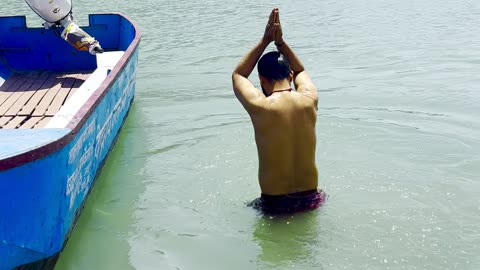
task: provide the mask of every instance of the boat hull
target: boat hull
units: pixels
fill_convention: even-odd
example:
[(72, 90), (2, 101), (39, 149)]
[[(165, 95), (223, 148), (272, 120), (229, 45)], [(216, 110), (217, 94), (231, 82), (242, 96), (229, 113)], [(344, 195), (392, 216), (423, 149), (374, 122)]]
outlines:
[[(136, 77), (136, 67), (138, 60), (138, 48), (140, 36), (137, 31), (124, 55), (102, 84), (72, 118), (68, 125), (62, 128), (53, 128), (48, 131), (54, 133), (54, 141), (23, 153), (0, 160), (0, 207), (0, 269), (53, 269), (56, 261), (74, 227), (88, 196), (109, 153), (114, 144), (126, 117), (134, 97)], [(119, 14), (103, 15), (102, 20), (109, 17), (116, 20), (115, 16), (121, 16), (127, 26), (130, 21)], [(135, 27), (131, 24), (132, 32)]]

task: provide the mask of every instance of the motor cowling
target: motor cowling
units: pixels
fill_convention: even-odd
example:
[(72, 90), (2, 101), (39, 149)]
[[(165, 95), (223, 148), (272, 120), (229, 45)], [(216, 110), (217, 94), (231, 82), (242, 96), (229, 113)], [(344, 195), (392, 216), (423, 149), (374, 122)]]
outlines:
[(56, 23), (67, 17), (71, 13), (72, 9), (72, 4), (71, 0), (25, 0), (32, 10), (44, 20), (50, 23)]

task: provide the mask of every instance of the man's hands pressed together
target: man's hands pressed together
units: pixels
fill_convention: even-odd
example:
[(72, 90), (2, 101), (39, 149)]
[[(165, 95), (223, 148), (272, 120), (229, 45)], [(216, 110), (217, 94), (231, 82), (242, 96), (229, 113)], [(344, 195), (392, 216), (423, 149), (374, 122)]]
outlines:
[(265, 32), (263, 37), (263, 41), (270, 43), (273, 41), (275, 42), (275, 45), (279, 46), (283, 45), (284, 42), (283, 37), (283, 33), (280, 21), (279, 12), (278, 8), (274, 8), (276, 9), (273, 9), (270, 15), (268, 22), (266, 26)]
[(274, 25), (275, 31), (275, 35), (274, 39), (275, 43), (276, 46), (280, 47), (285, 43), (283, 39), (283, 33), (280, 21), (279, 11), (278, 9), (274, 9), (275, 13)]

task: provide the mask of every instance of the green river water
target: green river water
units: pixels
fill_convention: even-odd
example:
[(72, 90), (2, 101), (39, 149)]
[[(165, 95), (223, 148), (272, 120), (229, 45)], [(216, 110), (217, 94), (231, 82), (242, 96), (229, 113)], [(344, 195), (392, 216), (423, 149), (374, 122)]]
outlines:
[[(137, 90), (134, 104), (116, 145), (109, 157), (72, 236), (55, 270), (246, 269), (480, 269), (480, 91), (480, 2), (476, 0), (336, 0), (276, 1), (165, 1), (161, 0), (107, 1), (75, 0), (74, 10), (79, 22), (85, 24), (89, 13), (122, 12), (138, 23), (143, 33), (137, 76)], [(252, 126), (246, 113), (233, 95), (230, 74), (243, 55), (261, 38), (270, 10), (275, 6), (280, 8), (285, 38), (303, 62), (319, 89), (317, 162), (320, 186), (329, 194), (328, 202), (320, 210), (291, 217), (273, 218), (261, 216), (245, 204), (260, 195), (256, 177), (258, 166)], [(41, 23), (22, 0), (2, 0), (0, 15), (28, 15), (30, 27)]]

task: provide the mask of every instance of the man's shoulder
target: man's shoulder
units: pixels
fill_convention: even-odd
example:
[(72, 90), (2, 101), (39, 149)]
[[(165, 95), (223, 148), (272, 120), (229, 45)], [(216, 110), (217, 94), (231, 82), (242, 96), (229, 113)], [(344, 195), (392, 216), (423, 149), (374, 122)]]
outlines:
[(318, 101), (317, 97), (308, 92), (300, 92), (294, 91), (296, 92), (292, 92), (292, 97), (304, 106), (314, 106), (316, 109), (318, 102)]

